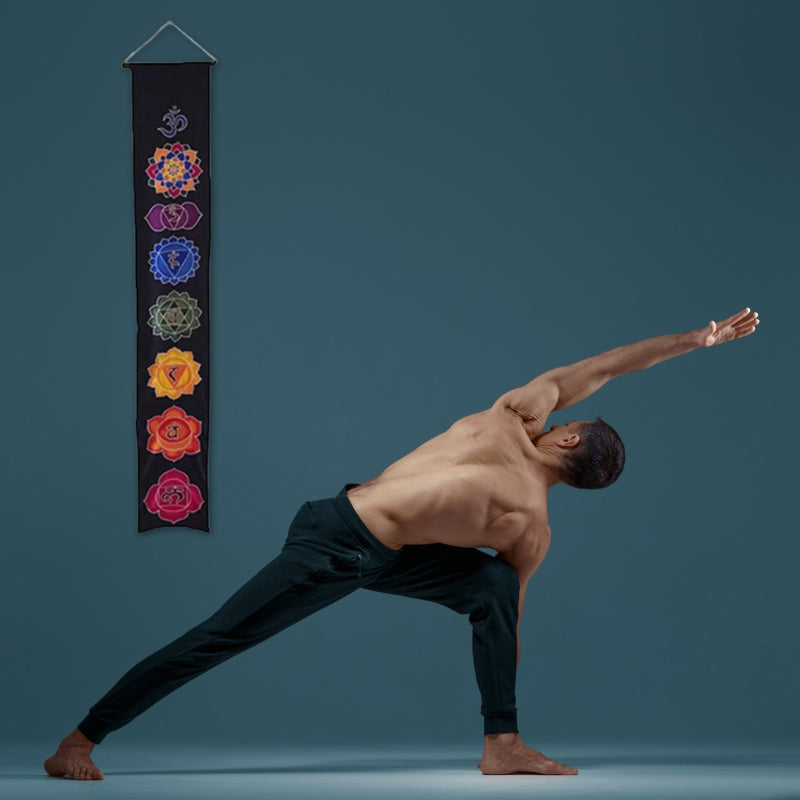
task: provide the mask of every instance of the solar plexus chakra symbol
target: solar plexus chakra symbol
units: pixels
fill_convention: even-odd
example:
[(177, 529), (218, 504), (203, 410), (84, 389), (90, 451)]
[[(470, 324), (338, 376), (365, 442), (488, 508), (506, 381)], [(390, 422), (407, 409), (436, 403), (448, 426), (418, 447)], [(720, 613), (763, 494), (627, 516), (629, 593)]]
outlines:
[(144, 499), (144, 503), (149, 512), (158, 516), (161, 520), (174, 524), (183, 520), (200, 509), (204, 502), (200, 489), (190, 482), (189, 476), (178, 468), (173, 468), (163, 473), (159, 478), (158, 482), (150, 487)]
[(201, 381), (199, 373), (201, 365), (195, 361), (191, 351), (183, 351), (174, 347), (165, 352), (158, 353), (154, 362), (147, 370), (150, 377), (147, 386), (153, 388), (157, 397), (168, 397), (173, 400), (183, 395), (190, 395), (194, 393), (194, 389)]
[(202, 211), (192, 202), (188, 201), (184, 203), (173, 203), (166, 205), (155, 203), (144, 217), (151, 229), (156, 232), (161, 232), (165, 230), (192, 230), (203, 216)]
[(146, 446), (149, 453), (156, 454), (160, 453), (169, 461), (178, 461), (185, 455), (193, 455), (200, 452), (199, 436), (202, 429), (202, 423), (194, 417), (186, 414), (184, 410), (177, 406), (172, 406), (163, 413), (150, 418), (146, 422), (149, 438)]
[(192, 241), (183, 237), (171, 236), (160, 240), (153, 248), (149, 257), (150, 271), (156, 279), (165, 284), (175, 285), (186, 282), (195, 275), (200, 263), (199, 249)]
[(196, 152), (178, 141), (163, 147), (156, 148), (153, 155), (149, 159), (149, 165), (146, 170), (148, 178), (148, 184), (159, 195), (167, 195), (171, 198), (185, 197), (190, 191), (194, 191), (198, 180), (203, 171), (200, 165), (201, 161)]
[(173, 290), (167, 295), (161, 295), (156, 299), (156, 303), (149, 308), (149, 317), (148, 324), (153, 331), (154, 335), (165, 341), (169, 340), (175, 342), (191, 336), (194, 330), (200, 327), (200, 322), (199, 318), (202, 314), (197, 301), (186, 292), (180, 292)]

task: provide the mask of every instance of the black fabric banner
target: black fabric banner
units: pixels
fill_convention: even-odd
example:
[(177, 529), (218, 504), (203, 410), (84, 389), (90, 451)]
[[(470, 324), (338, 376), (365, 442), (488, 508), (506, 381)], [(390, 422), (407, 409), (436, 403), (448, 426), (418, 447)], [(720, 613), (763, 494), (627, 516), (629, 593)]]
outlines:
[(132, 77), (133, 144), (133, 178), (136, 236), (137, 342), (138, 531), (142, 532), (164, 526), (180, 526), (208, 532), (209, 360), (209, 285), (211, 210), (209, 139), (209, 108), (210, 62), (199, 63), (127, 64)]

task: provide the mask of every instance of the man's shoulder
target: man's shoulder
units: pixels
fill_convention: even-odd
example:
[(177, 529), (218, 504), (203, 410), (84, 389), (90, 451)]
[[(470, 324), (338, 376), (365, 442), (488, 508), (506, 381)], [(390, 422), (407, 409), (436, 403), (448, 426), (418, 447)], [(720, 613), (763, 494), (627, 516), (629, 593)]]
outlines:
[(463, 431), (484, 429), (488, 430), (513, 429), (519, 429), (521, 425), (521, 418), (510, 409), (499, 406), (494, 406), (462, 417), (453, 422), (449, 430), (454, 431)]

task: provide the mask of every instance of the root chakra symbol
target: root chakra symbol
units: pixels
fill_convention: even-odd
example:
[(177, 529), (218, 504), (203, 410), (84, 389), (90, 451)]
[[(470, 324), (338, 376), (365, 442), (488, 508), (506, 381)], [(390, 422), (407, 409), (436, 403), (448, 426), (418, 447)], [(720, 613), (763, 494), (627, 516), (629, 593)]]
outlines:
[(162, 414), (149, 418), (146, 424), (149, 437), (146, 447), (148, 451), (153, 454), (161, 453), (167, 460), (175, 462), (185, 455), (193, 455), (200, 452), (199, 436), (202, 429), (202, 423), (194, 417), (186, 414), (184, 410), (177, 406), (172, 406)]
[(200, 263), (199, 249), (192, 241), (183, 237), (172, 236), (160, 240), (153, 248), (149, 257), (150, 271), (160, 283), (175, 285), (186, 282), (195, 275)]
[(176, 342), (183, 338), (188, 338), (200, 325), (199, 318), (203, 312), (198, 305), (197, 301), (186, 292), (180, 292), (173, 290), (167, 295), (161, 295), (156, 299), (156, 303), (149, 308), (150, 315), (148, 323), (155, 335), (166, 341)]
[(147, 369), (150, 376), (147, 386), (155, 390), (156, 397), (168, 397), (173, 400), (183, 395), (189, 395), (194, 393), (194, 389), (201, 381), (199, 373), (201, 365), (195, 361), (191, 351), (183, 351), (174, 347), (165, 352), (158, 353), (154, 363)]
[(158, 516), (161, 520), (174, 524), (183, 520), (200, 509), (204, 502), (200, 489), (196, 485), (192, 484), (188, 475), (175, 467), (163, 473), (159, 478), (158, 482), (150, 487), (145, 498), (144, 503), (149, 512)]
[(198, 180), (203, 171), (200, 165), (201, 161), (196, 152), (180, 142), (176, 142), (163, 147), (156, 148), (153, 155), (149, 159), (149, 165), (146, 170), (148, 178), (148, 185), (153, 188), (158, 195), (167, 195), (173, 199), (186, 196), (190, 191), (194, 191)]

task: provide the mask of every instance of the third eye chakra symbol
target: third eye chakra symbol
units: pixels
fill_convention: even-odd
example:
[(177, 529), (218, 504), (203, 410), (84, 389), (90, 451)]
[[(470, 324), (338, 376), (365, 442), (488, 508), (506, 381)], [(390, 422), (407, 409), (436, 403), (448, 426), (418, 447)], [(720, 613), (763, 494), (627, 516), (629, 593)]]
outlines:
[(149, 258), (150, 270), (156, 279), (165, 284), (175, 285), (186, 282), (195, 275), (200, 263), (199, 250), (192, 241), (182, 237), (172, 236), (161, 240), (153, 247)]
[(166, 127), (158, 127), (157, 130), (163, 135), (168, 138), (173, 138), (179, 132), (185, 130), (188, 126), (188, 119), (181, 113), (181, 109), (173, 105), (168, 112), (163, 115), (162, 121), (166, 123)]
[(204, 215), (195, 204), (191, 202), (184, 203), (173, 203), (166, 205), (159, 203), (153, 205), (145, 216), (145, 220), (153, 231), (158, 232), (166, 230), (193, 229)]
[(165, 341), (169, 340), (176, 342), (183, 338), (189, 338), (195, 330), (200, 327), (200, 318), (202, 311), (198, 305), (197, 301), (186, 292), (180, 292), (173, 290), (167, 295), (161, 295), (156, 299), (156, 303), (149, 308), (149, 318), (148, 323), (154, 334)]

